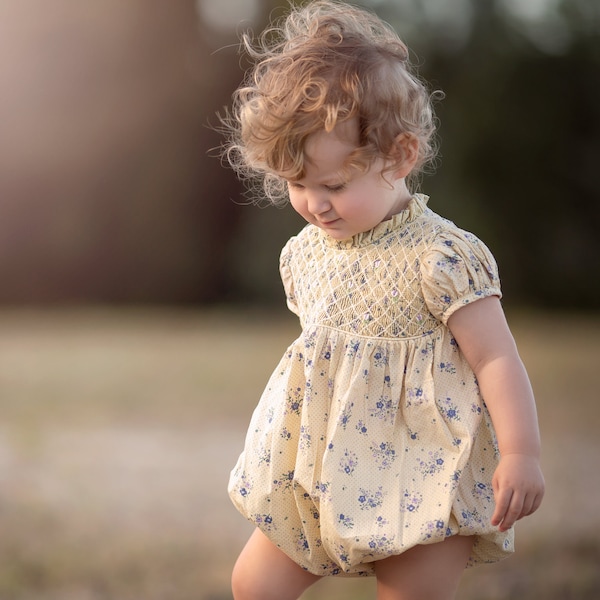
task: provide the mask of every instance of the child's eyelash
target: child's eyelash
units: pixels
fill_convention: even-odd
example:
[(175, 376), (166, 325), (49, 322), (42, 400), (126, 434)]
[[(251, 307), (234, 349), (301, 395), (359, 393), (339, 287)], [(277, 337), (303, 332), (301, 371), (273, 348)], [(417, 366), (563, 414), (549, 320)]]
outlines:
[[(346, 188), (346, 183), (335, 185), (323, 185), (324, 188), (333, 193), (340, 192)], [(301, 183), (293, 182), (289, 181), (288, 184), (290, 188), (297, 189), (304, 189), (304, 185), (300, 184)]]

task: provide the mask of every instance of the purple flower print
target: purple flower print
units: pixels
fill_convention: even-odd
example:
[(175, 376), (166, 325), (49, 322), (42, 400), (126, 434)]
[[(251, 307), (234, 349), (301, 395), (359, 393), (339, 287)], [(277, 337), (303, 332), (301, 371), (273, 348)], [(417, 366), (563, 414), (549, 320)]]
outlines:
[(342, 428), (345, 430), (351, 418), (352, 413), (352, 409), (355, 403), (349, 403), (340, 414), (338, 421)]
[(376, 402), (374, 407), (371, 408), (370, 416), (386, 421), (392, 419), (396, 413), (397, 405), (396, 401), (388, 396), (381, 396)]
[(447, 397), (447, 398), (438, 400), (438, 404), (441, 412), (446, 419), (452, 421), (461, 421), (457, 405), (453, 402), (451, 398)]
[(407, 395), (406, 406), (408, 407), (415, 406), (419, 406), (423, 403), (425, 399), (423, 395), (423, 388), (411, 388), (406, 390), (406, 397)]
[(367, 510), (371, 509), (376, 508), (382, 505), (384, 494), (382, 486), (379, 486), (376, 491), (368, 490), (363, 488), (359, 488), (359, 492), (358, 501), (361, 510)]
[(342, 458), (339, 464), (339, 471), (348, 475), (352, 475), (356, 467), (358, 462), (358, 458), (356, 454), (350, 450), (346, 449)]
[(414, 468), (422, 474), (424, 479), (428, 476), (433, 475), (442, 471), (444, 467), (444, 460), (440, 451), (433, 452), (429, 451), (428, 454), (428, 459), (417, 459), (418, 465)]
[(381, 443), (370, 447), (371, 451), (379, 470), (382, 470), (390, 468), (396, 456), (396, 452), (391, 442), (383, 442)]
[(346, 528), (351, 529), (354, 527), (354, 523), (353, 519), (349, 516), (343, 514), (339, 514), (338, 517), (338, 522), (344, 526)]
[(272, 531), (277, 528), (274, 526), (272, 516), (269, 514), (256, 514), (251, 518), (254, 522), (261, 530), (266, 531)]
[(417, 512), (419, 508), (423, 501), (423, 496), (420, 492), (412, 491), (405, 490), (402, 497), (400, 504), (400, 508), (401, 512)]
[(295, 413), (296, 415), (300, 415), (302, 406), (302, 401), (303, 397), (302, 393), (302, 389), (299, 387), (293, 390), (288, 390), (287, 404), (285, 414)]
[(493, 502), (494, 497), (493, 492), (492, 485), (481, 482), (476, 482), (473, 488), (472, 493), (473, 497), (479, 500), (488, 502), (489, 503)]
[(448, 532), (444, 521), (440, 519), (436, 520), (427, 521), (422, 527), (421, 534), (427, 539), (437, 538), (442, 539), (446, 537)]
[(356, 426), (356, 429), (360, 434), (365, 435), (367, 434), (367, 428), (363, 421), (361, 420), (359, 420)]

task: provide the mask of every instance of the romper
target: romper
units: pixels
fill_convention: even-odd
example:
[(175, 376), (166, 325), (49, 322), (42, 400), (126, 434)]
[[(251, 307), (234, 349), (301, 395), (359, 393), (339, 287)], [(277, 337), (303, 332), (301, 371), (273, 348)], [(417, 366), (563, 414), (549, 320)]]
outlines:
[(468, 566), (500, 560), (513, 552), (513, 529), (502, 533), (490, 523), (495, 508), (492, 479), (499, 457), (493, 426), (475, 377), (446, 324), (449, 317), (462, 306), (488, 296), (502, 296), (495, 258), (480, 240), (427, 208), (428, 196), (416, 194), (405, 210), (370, 230), (340, 242), (311, 224), (287, 242), (281, 254), (280, 268), (289, 308), (299, 316), (303, 332), (289, 347), (273, 373), (251, 419), (244, 449), (230, 477), (229, 494), (236, 508), (300, 566), (317, 575), (373, 575), (373, 562), (402, 552), (416, 545), (440, 542), (452, 535), (476, 536)]

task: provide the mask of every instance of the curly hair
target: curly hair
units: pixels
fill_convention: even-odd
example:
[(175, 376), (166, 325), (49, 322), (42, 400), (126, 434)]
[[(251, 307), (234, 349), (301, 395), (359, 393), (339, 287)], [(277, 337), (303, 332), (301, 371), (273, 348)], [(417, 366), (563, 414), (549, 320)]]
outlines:
[(436, 155), (435, 131), (436, 123), (432, 103), (433, 96), (411, 67), (408, 50), (391, 26), (369, 11), (334, 0), (316, 0), (303, 7), (292, 7), (289, 13), (266, 29), (254, 42), (248, 34), (242, 35), (242, 45), (255, 64), (234, 94), (232, 107), (221, 120), (228, 137), (223, 152), (232, 167), (243, 180), (261, 182), (263, 191), (270, 203), (278, 203), (288, 198), (286, 181), (303, 179), (306, 158), (304, 148), (307, 136), (319, 131), (332, 131), (337, 124), (353, 119), (357, 120), (359, 145), (348, 158), (346, 167), (366, 171), (377, 158), (390, 158), (397, 137), (404, 132), (418, 140), (418, 160), (407, 180), (414, 185), (424, 168)]

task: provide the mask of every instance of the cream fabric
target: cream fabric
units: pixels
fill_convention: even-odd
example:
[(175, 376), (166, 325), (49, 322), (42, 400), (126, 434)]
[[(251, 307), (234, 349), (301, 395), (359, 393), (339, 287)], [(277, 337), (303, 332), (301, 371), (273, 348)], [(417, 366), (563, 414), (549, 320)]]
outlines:
[(286, 352), (271, 377), (252, 418), (244, 450), (231, 474), (229, 490), (234, 505), (300, 566), (318, 575), (372, 575), (372, 562), (422, 544), (439, 542), (451, 535), (477, 535), (470, 564), (497, 561), (513, 551), (513, 532), (500, 533), (489, 523), (494, 509), (492, 477), (499, 458), (493, 428), (474, 375), (445, 324), (451, 314), (466, 304), (488, 295), (501, 295), (496, 265), (488, 249), (473, 235), (463, 231), (427, 208), (427, 196), (416, 195), (406, 210), (372, 230), (338, 242), (310, 224), (282, 250), (280, 266), (289, 308), (299, 316), (303, 332)]

